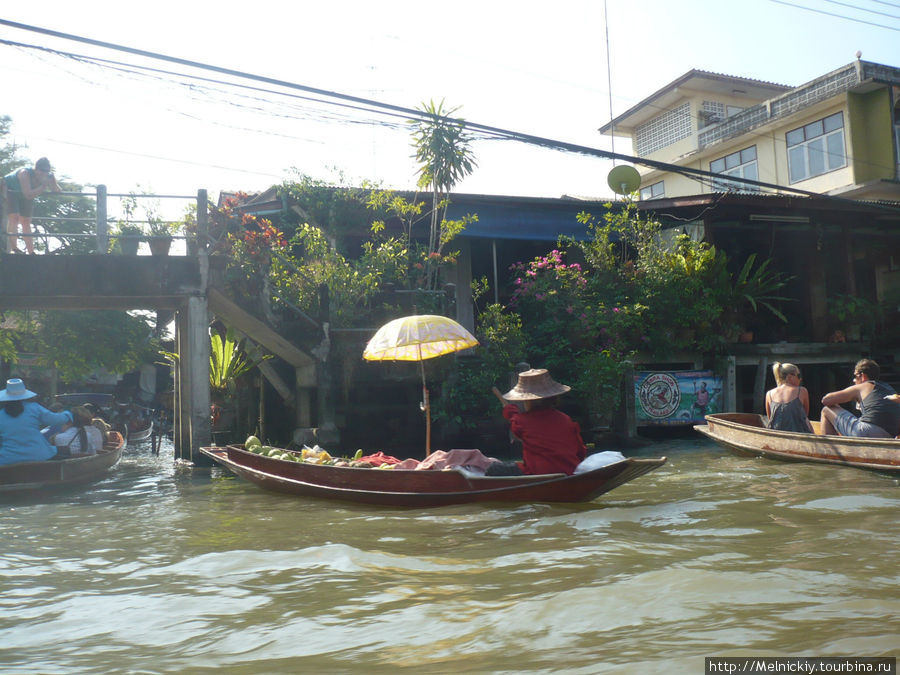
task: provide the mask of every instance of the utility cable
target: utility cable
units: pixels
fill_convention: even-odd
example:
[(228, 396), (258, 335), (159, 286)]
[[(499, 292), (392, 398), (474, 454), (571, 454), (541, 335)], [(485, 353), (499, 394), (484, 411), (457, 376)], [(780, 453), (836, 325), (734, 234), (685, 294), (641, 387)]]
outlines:
[[(305, 92), (369, 107), (373, 113), (398, 114), (414, 121), (429, 121), (434, 117), (423, 111), (365, 98), (298, 84), (283, 80), (189, 60), (52, 30), (0, 19), (0, 24), (57, 38), (74, 41), (203, 70), (208, 70), (243, 79), (247, 79)], [(736, 176), (723, 176), (717, 173), (599, 149), (468, 121), (457, 118), (445, 118), (446, 123), (481, 132), (499, 139), (513, 140), (536, 146), (606, 159), (622, 161), (680, 174), (690, 177), (697, 176), (740, 183), (752, 186), (817, 198), (825, 198), (854, 204), (854, 200)], [(892, 211), (900, 209), (882, 206)], [(785, 5), (781, 0), (771, 0)]]
[(900, 31), (900, 27), (894, 27), (881, 24), (834, 13), (799, 5), (781, 0), (770, 0), (771, 2), (804, 10), (824, 15), (842, 19), (876, 27), (888, 29), (889, 30)]
[(900, 19), (900, 16), (865, 8), (836, 0), (825, 0), (825, 1), (836, 5), (843, 6), (848, 8), (883, 16), (894, 19)]

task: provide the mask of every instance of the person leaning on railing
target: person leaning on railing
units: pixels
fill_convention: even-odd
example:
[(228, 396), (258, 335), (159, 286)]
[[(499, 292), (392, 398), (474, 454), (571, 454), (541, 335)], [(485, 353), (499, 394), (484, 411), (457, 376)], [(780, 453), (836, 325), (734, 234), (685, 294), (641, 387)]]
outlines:
[(33, 169), (23, 168), (11, 172), (3, 178), (3, 191), (6, 203), (7, 220), (7, 253), (18, 252), (17, 242), (19, 235), (19, 223), (22, 228), (22, 235), (27, 253), (34, 254), (32, 220), (34, 200), (37, 196), (46, 192), (60, 192), (59, 187), (52, 172), (51, 165), (47, 157), (42, 157), (35, 164)]

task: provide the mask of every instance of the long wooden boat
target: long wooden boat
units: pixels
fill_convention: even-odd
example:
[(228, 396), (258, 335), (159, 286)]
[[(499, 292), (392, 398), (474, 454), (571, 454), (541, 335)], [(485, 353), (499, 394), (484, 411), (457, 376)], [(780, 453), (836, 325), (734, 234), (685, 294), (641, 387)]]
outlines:
[(55, 395), (55, 401), (67, 407), (89, 404), (93, 406), (97, 415), (106, 421), (111, 427), (124, 435), (128, 444), (144, 441), (151, 437), (154, 427), (153, 419), (154, 413), (153, 409), (134, 403), (120, 403), (113, 394), (96, 392), (74, 392)]
[(138, 420), (136, 419), (127, 423), (126, 427), (128, 443), (136, 443), (149, 439), (153, 433), (154, 425), (153, 421), (149, 419), (144, 419)]
[(748, 413), (718, 413), (704, 416), (708, 424), (694, 425), (694, 429), (735, 452), (786, 461), (815, 462), (894, 472), (900, 471), (900, 440), (864, 438), (789, 432), (766, 429), (763, 415)]
[(124, 436), (118, 432), (112, 430), (102, 450), (92, 455), (75, 454), (66, 459), (14, 463), (0, 466), (0, 497), (30, 494), (92, 482), (101, 478), (120, 460), (126, 444)]
[(558, 474), (492, 477), (473, 477), (456, 470), (388, 470), (332, 466), (282, 460), (248, 452), (241, 446), (200, 448), (202, 453), (233, 472), (265, 489), (300, 496), (308, 496), (379, 505), (409, 507), (428, 507), (477, 502), (586, 502), (663, 465), (667, 458), (639, 459), (631, 458), (592, 471), (574, 475)]

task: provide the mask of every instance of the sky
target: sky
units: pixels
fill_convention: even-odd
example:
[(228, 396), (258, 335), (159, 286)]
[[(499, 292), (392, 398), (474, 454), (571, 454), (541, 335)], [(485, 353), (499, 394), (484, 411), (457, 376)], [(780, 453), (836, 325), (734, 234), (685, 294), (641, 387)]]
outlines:
[[(452, 3), (279, 0), (232, 1), (156, 0), (152, 3), (44, 0), (31, 3), (4, 3), (1, 19), (411, 108), (440, 99), (472, 122), (631, 155), (630, 142), (601, 135), (597, 128), (692, 68), (796, 86), (854, 61), (858, 50), (866, 60), (900, 67), (900, 0), (680, 0), (558, 0), (554, 4), (457, 0)], [(256, 192), (300, 173), (324, 180), (358, 184), (363, 178), (396, 189), (414, 189), (416, 177), (409, 128), (394, 118), (320, 104), (272, 93), (277, 88), (142, 58), (0, 25), (0, 39), (254, 86), (266, 92), (188, 80), (183, 75), (139, 74), (0, 42), (3, 81), (0, 114), (12, 117), (12, 139), (30, 162), (47, 155), (59, 175), (85, 185), (106, 184), (108, 191), (190, 195), (205, 187), (214, 199), (220, 190)], [(455, 190), (473, 193), (553, 197), (567, 195), (602, 198), (612, 195), (605, 181), (612, 161), (497, 140), (480, 140), (472, 144), (478, 166)]]

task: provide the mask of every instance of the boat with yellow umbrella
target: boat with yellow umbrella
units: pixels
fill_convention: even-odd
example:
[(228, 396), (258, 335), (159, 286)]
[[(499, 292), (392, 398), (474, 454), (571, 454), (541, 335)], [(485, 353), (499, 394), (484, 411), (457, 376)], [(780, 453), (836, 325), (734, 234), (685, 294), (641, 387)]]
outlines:
[(457, 322), (445, 316), (425, 314), (408, 316), (393, 320), (381, 327), (369, 341), (363, 353), (363, 359), (370, 361), (406, 361), (419, 362), (422, 382), (423, 397), (422, 408), (426, 418), (426, 456), (430, 454), (431, 428), (429, 395), (425, 379), (424, 361), (477, 346), (479, 342), (467, 329)]

